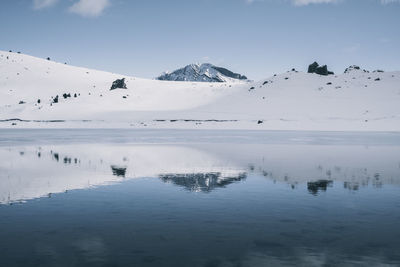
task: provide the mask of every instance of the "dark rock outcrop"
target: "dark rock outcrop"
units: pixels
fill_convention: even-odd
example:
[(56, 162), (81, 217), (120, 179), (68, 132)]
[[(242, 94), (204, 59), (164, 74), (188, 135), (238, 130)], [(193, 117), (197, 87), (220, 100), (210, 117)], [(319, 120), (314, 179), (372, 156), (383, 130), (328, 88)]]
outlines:
[(110, 90), (121, 89), (127, 89), (126, 83), (125, 82), (125, 78), (121, 78), (123, 79), (118, 79), (114, 81), (110, 89)]
[[(355, 70), (361, 71), (360, 70), (362, 69), (358, 66), (356, 65), (353, 65), (349, 66), (349, 67), (345, 69), (344, 73), (349, 73)], [(361, 70), (365, 73), (369, 73), (370, 72), (364, 69)]]
[(242, 74), (235, 73), (225, 68), (221, 67), (213, 66), (213, 68), (220, 72), (222, 74), (228, 77), (235, 79), (243, 80), (247, 80), (247, 77), (244, 75), (240, 75)]
[(329, 75), (333, 75), (334, 73), (335, 72), (328, 71), (327, 65), (320, 66), (317, 62), (313, 62), (315, 63), (310, 64), (308, 68), (308, 73), (315, 73), (321, 75), (325, 75), (325, 76)]
[(353, 70), (360, 70), (360, 67), (355, 65), (351, 65), (353, 66), (349, 66), (349, 67), (345, 69), (344, 73), (348, 73)]
[(315, 63), (310, 64), (308, 68), (308, 73), (315, 73), (317, 68), (319, 67), (319, 64), (317, 62), (313, 62)]
[(63, 96), (64, 99), (70, 98), (71, 96), (71, 94), (70, 93), (66, 94), (68, 93), (64, 93)]

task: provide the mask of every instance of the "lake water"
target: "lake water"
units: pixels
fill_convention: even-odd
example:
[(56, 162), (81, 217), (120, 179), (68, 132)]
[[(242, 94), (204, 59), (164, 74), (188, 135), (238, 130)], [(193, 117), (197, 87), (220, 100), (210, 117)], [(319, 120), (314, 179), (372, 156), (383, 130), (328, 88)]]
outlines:
[(400, 133), (273, 132), (251, 131), (94, 130), (0, 130), (0, 266), (208, 266), (400, 266)]

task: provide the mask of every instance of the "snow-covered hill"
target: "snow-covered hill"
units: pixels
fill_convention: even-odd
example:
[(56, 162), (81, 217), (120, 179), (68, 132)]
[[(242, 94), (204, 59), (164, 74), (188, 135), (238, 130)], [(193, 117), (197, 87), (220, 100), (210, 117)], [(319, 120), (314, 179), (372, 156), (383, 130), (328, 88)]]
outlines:
[[(150, 128), (239, 129), (306, 130), (353, 130), (376, 131), (400, 131), (400, 72), (370, 72), (351, 67), (345, 74), (324, 76), (294, 71), (290, 71), (255, 83), (247, 81), (221, 83), (164, 81), (143, 79), (71, 66), (16, 53), (0, 52), (0, 127), (115, 127)], [(114, 81), (125, 77), (126, 89), (109, 90)]]
[(208, 82), (232, 82), (236, 80), (247, 80), (246, 76), (236, 73), (224, 68), (215, 66), (206, 62), (205, 64), (192, 64), (188, 65), (183, 68), (176, 70), (171, 73), (167, 72), (162, 74), (161, 76), (157, 77), (158, 80), (175, 81), (185, 81)]

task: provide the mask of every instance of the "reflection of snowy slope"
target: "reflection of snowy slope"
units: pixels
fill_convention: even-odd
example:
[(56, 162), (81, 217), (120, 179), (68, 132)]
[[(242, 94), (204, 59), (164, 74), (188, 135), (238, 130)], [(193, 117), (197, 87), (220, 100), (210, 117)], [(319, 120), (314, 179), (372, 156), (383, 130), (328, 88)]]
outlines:
[(356, 190), (364, 186), (369, 185), (379, 187), (385, 184), (400, 184), (400, 149), (399, 145), (368, 146), (358, 145), (306, 145), (264, 144), (238, 144), (232, 145), (215, 144), (211, 145), (201, 145), (201, 149), (222, 158), (229, 158), (231, 162), (238, 166), (246, 166), (249, 172), (265, 176), (266, 178), (287, 183), (293, 186), (310, 182), (316, 182), (310, 186), (318, 186), (318, 181), (322, 184), (331, 181), (343, 183), (343, 186), (352, 190)]
[(219, 173), (219, 182), (222, 186), (224, 180), (242, 175), (243, 169), (239, 169), (228, 161), (200, 151), (200, 150), (177, 146), (126, 146), (96, 145), (73, 145), (69, 146), (32, 147), (0, 149), (0, 203), (6, 203), (30, 199), (74, 189), (80, 189), (117, 182), (127, 179), (145, 177), (154, 177), (174, 173), (190, 174), (195, 173), (201, 175), (211, 173)]
[(273, 180), (287, 183), (294, 188), (306, 185), (311, 193), (327, 190), (332, 183), (342, 183), (345, 188), (356, 190), (368, 185), (378, 187), (388, 184), (400, 184), (400, 150), (398, 145), (389, 146), (321, 145), (248, 144), (232, 143), (228, 144), (146, 145), (109, 145), (105, 144), (87, 145), (28, 146), (22, 147), (0, 148), (0, 204), (35, 198), (74, 189), (80, 189), (122, 181), (128, 179), (146, 177), (157, 177), (166, 182), (183, 187), (190, 191), (200, 192), (209, 192), (217, 188), (222, 188), (232, 183), (239, 182), (252, 175), (261, 175)]

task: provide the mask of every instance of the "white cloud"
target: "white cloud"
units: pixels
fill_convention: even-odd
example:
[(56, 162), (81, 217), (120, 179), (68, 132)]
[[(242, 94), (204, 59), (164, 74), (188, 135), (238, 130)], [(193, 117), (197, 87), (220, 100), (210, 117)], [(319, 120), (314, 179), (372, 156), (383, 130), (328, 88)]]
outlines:
[[(268, 0), (270, 1), (290, 2), (294, 5), (299, 6), (304, 6), (312, 4), (328, 4), (342, 2), (347, 1), (345, 0)], [(400, 0), (378, 0), (376, 1), (384, 5), (394, 3), (400, 3)], [(246, 3), (251, 4), (255, 2), (266, 2), (267, 0), (245, 0)]]
[(400, 3), (400, 0), (380, 0), (381, 3), (384, 4), (396, 3)]
[[(299, 5), (297, 6), (313, 4), (330, 3), (335, 3), (345, 1), (343, 0), (291, 0), (294, 5)], [(377, 0), (382, 4), (399, 3), (400, 3), (400, 0)], [(246, 0), (248, 1), (250, 0)]]
[(52, 6), (53, 5), (57, 2), (59, 1), (57, 0), (33, 0), (33, 5), (34, 9), (41, 9)]
[(107, 8), (110, 4), (110, 0), (80, 0), (76, 2), (69, 8), (70, 13), (71, 12), (85, 17), (96, 17), (102, 14), (106, 7)]
[(292, 0), (293, 4), (299, 6), (307, 5), (312, 4), (330, 3), (334, 3), (339, 1), (337, 0)]

